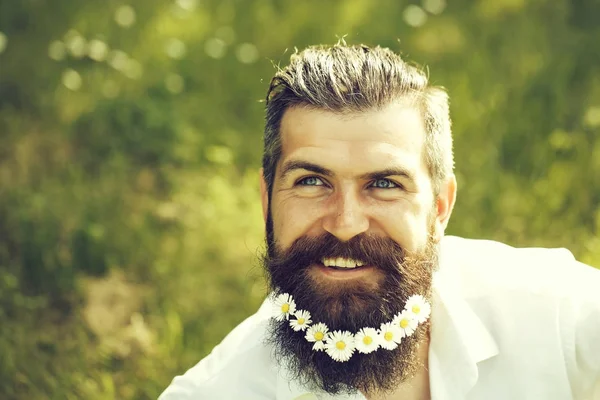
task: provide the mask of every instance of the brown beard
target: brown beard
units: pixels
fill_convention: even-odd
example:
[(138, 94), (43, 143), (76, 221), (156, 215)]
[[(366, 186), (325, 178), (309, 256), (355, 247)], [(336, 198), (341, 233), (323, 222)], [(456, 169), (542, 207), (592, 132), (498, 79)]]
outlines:
[[(396, 314), (402, 311), (409, 296), (420, 294), (430, 301), (431, 294), (432, 274), (437, 267), (437, 247), (431, 235), (424, 249), (413, 254), (407, 254), (394, 240), (365, 234), (359, 235), (343, 243), (330, 233), (316, 238), (300, 237), (285, 251), (278, 249), (273, 239), (272, 224), (267, 220), (267, 244), (268, 254), (262, 258), (271, 290), (274, 294), (289, 293), (294, 299), (298, 309), (310, 311), (313, 323), (324, 322), (331, 330), (347, 330), (354, 333), (364, 327), (379, 328), (382, 323), (390, 322)], [(274, 351), (274, 359), (289, 371), (291, 378), (314, 390), (321, 390), (331, 394), (354, 393), (359, 390), (366, 395), (389, 392), (415, 375), (422, 366), (418, 354), (419, 347), (427, 338), (429, 323), (421, 324), (413, 335), (403, 339), (397, 349), (390, 351), (381, 349), (369, 354), (355, 353), (348, 362), (336, 362), (324, 352), (312, 350), (312, 344), (304, 338), (305, 333), (292, 331), (288, 321), (279, 322), (272, 320), (267, 341)], [(311, 277), (310, 267), (320, 263), (323, 257), (340, 257), (360, 260), (372, 265), (382, 278), (375, 285), (358, 282), (326, 288)]]

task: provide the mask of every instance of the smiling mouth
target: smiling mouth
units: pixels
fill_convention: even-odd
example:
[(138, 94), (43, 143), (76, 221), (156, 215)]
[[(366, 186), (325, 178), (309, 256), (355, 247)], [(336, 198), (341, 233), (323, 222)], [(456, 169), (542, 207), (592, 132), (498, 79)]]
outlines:
[[(340, 282), (355, 282), (378, 281), (381, 277), (377, 270), (373, 266), (365, 261), (339, 257), (337, 258), (323, 258), (311, 268), (311, 273), (314, 279), (320, 280)], [(333, 290), (331, 287), (327, 290)]]
[(338, 257), (336, 258), (325, 258), (321, 259), (322, 265), (328, 268), (344, 271), (350, 270), (354, 270), (362, 267), (366, 265), (365, 261), (346, 258)]

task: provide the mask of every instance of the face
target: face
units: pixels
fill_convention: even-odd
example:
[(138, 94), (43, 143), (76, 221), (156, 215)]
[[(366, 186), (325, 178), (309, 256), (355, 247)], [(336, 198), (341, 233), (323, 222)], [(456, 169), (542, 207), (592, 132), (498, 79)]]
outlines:
[[(431, 179), (423, 156), (426, 134), (422, 116), (417, 108), (401, 103), (394, 103), (382, 109), (347, 115), (343, 115), (298, 106), (285, 112), (281, 125), (282, 154), (277, 166), (270, 205), (264, 181), (262, 185), (263, 210), (267, 215), (270, 206), (274, 237), (279, 248), (285, 250), (300, 237), (317, 237), (327, 232), (344, 242), (365, 233), (392, 239), (408, 252), (418, 251), (427, 243), (428, 219), (433, 218), (435, 236), (439, 240), (447, 223), (454, 200), (453, 178), (443, 186), (438, 198), (434, 198)], [(315, 279), (333, 282), (350, 279), (376, 280), (376, 276), (363, 269), (335, 273), (314, 269)]]
[[(287, 110), (281, 124), (282, 154), (278, 164), (270, 202), (264, 179), (262, 185), (263, 210), (267, 221), (269, 253), (265, 260), (273, 289), (293, 294), (298, 306), (311, 312), (314, 321), (324, 322), (332, 329), (355, 331), (366, 326), (377, 327), (401, 310), (408, 296), (415, 294), (429, 295), (432, 271), (436, 265), (435, 243), (443, 234), (454, 200), (454, 180), (450, 179), (435, 198), (424, 156), (425, 131), (421, 115), (416, 108), (397, 103), (378, 110), (346, 115), (299, 107)], [(299, 375), (316, 382), (319, 387), (336, 392), (340, 384), (369, 391), (390, 388), (413, 373), (418, 364), (416, 357), (419, 345), (427, 335), (423, 330), (405, 341), (396, 351), (358, 356), (343, 364), (333, 362), (325, 355), (313, 352), (304, 339), (284, 324), (275, 324), (272, 338), (282, 357), (290, 361)], [(393, 375), (389, 373), (389, 365), (398, 365)]]

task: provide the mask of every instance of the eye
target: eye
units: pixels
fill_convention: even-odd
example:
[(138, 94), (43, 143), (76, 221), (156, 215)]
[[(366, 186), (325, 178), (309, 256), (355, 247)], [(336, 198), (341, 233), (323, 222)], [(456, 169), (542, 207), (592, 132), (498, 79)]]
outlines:
[(400, 187), (399, 185), (392, 181), (388, 179), (377, 179), (372, 183), (372, 187), (380, 189), (385, 189), (396, 188)]
[(304, 186), (324, 186), (324, 182), (319, 178), (314, 176), (310, 176), (302, 179), (297, 182), (297, 185)]

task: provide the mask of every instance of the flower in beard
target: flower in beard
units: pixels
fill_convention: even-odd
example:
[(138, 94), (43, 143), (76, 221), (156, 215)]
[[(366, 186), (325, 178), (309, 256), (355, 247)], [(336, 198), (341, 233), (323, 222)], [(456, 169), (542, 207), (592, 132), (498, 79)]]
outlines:
[(324, 350), (325, 346), (324, 340), (329, 331), (328, 327), (323, 323), (318, 323), (309, 327), (305, 336), (305, 339), (309, 342), (314, 343), (312, 349), (316, 351)]
[(401, 341), (404, 335), (402, 330), (396, 325), (390, 322), (391, 323), (383, 323), (380, 328), (379, 332), (380, 340), (380, 346), (385, 349), (389, 350), (393, 350), (397, 348)]
[(325, 350), (332, 359), (339, 362), (344, 362), (350, 359), (355, 349), (354, 338), (351, 332), (345, 331), (336, 331), (328, 333), (325, 344)]
[(309, 312), (304, 310), (297, 310), (294, 315), (295, 315), (295, 319), (290, 320), (290, 325), (294, 331), (303, 331), (307, 329), (310, 325), (312, 321), (311, 316)]
[(396, 316), (392, 322), (392, 324), (399, 328), (403, 332), (403, 336), (407, 337), (412, 335), (416, 329), (418, 324), (415, 314), (408, 310), (404, 310)]
[(359, 352), (364, 354), (368, 354), (378, 349), (380, 345), (379, 343), (380, 339), (379, 335), (376, 329), (372, 328), (362, 328), (355, 336), (355, 347)]
[(294, 315), (296, 308), (295, 302), (291, 296), (287, 293), (282, 293), (275, 298), (274, 302), (273, 315), (277, 321), (289, 320), (290, 315)]
[(408, 299), (406, 304), (405, 309), (413, 314), (415, 318), (418, 323), (422, 323), (426, 321), (429, 317), (431, 312), (431, 307), (429, 303), (425, 299), (422, 295), (413, 295)]

